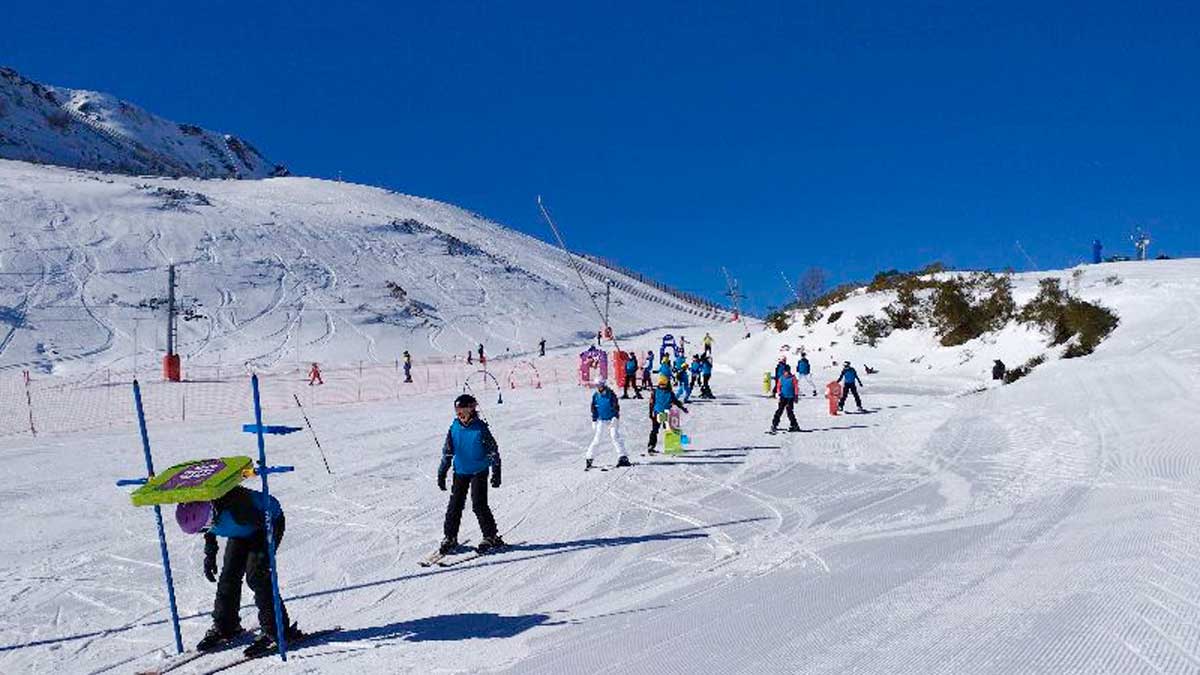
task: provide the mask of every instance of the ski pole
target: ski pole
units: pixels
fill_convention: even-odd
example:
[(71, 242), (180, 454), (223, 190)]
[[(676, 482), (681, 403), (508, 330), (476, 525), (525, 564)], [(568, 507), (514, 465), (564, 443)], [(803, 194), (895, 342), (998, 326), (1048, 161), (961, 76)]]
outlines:
[(299, 399), (298, 395), (294, 394), (294, 398), (300, 410), (308, 428), (313, 438), (315, 444), (322, 458), (328, 474), (332, 475), (327, 459), (325, 455), (313, 428)]

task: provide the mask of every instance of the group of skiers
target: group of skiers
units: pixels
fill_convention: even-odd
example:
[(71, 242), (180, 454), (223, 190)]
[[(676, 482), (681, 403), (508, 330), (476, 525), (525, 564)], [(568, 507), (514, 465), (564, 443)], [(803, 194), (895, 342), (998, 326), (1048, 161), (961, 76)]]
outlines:
[[(265, 518), (271, 517), (274, 546), (279, 547), (285, 531), (285, 516), (278, 499), (238, 485), (218, 500), (180, 504), (176, 510), (176, 520), (185, 533), (205, 535), (203, 575), (217, 585), (211, 627), (197, 646), (198, 651), (214, 651), (230, 644), (243, 633), (238, 615), (243, 577), (253, 593), (262, 634), (245, 649), (246, 656), (262, 656), (278, 650)], [(488, 490), (502, 487), (500, 448), (487, 423), (478, 415), (478, 402), (468, 393), (454, 399), (454, 416), (444, 439), (436, 478), (439, 490), (450, 491), (438, 553), (444, 556), (460, 549), (458, 534), (468, 495), (482, 535), (477, 551), (484, 554), (505, 546), (488, 501)], [(594, 435), (585, 452), (585, 470), (593, 469), (595, 449), (607, 434), (618, 455), (617, 467), (631, 466), (620, 427), (621, 399), (628, 399), (631, 385), (636, 398), (646, 398), (650, 428), (646, 454), (657, 454), (658, 436), (673, 407), (685, 412), (692, 392), (698, 385), (701, 398), (714, 398), (710, 388), (712, 369), (712, 337), (705, 335), (703, 353), (693, 355), (690, 364), (681, 351), (665, 350), (659, 359), (655, 387), (648, 387), (655, 361), (652, 351), (640, 365), (632, 352), (625, 362), (625, 393), (619, 398), (602, 377), (594, 379), (590, 407)], [(772, 395), (780, 399), (772, 421), (772, 431), (776, 430), (783, 414), (787, 415), (791, 431), (800, 431), (793, 409), (804, 382), (817, 395), (807, 357), (802, 354), (794, 374), (785, 357), (778, 363)], [(849, 394), (862, 409), (856, 386), (862, 382), (848, 361), (837, 378), (842, 386), (841, 407)], [(287, 609), (280, 603), (289, 642), (305, 636), (287, 617)], [(404, 352), (405, 378), (410, 382), (411, 356)], [(226, 540), (222, 563), (218, 566), (219, 538)], [(644, 397), (638, 383), (639, 369), (650, 396)]]
[[(788, 431), (795, 432), (801, 430), (794, 414), (794, 405), (801, 395), (801, 384), (806, 383), (811, 390), (813, 397), (818, 397), (818, 392), (811, 376), (811, 365), (805, 352), (801, 351), (794, 373), (785, 356), (781, 356), (775, 368), (771, 396), (778, 398), (778, 405), (772, 419), (771, 432), (776, 432), (783, 415), (786, 413), (789, 423)], [(837, 383), (840, 390), (837, 411), (843, 411), (847, 397), (852, 395), (859, 412), (865, 412), (858, 390), (859, 385), (864, 386), (856, 370), (849, 361), (844, 361), (840, 372), (831, 385)]]

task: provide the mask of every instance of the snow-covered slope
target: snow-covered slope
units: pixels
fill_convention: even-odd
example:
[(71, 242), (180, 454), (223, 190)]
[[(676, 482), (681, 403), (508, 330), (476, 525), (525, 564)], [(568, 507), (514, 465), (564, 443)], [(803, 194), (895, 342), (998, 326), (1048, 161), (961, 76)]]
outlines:
[[(405, 349), (416, 355), (463, 353), (482, 342), (493, 356), (532, 350), (542, 337), (553, 345), (580, 343), (594, 336), (601, 320), (562, 251), (450, 205), (363, 186), (301, 178), (236, 181), (123, 177), (0, 160), (0, 369), (19, 366), (43, 371), (129, 365), (137, 350), (151, 361), (165, 348), (163, 323), (168, 263), (176, 263), (181, 312), (178, 350), (187, 364), (248, 363), (262, 370), (284, 361), (392, 361)], [(623, 335), (661, 326), (696, 325), (714, 313), (583, 260), (592, 292), (603, 292), (602, 277), (613, 277), (611, 323)]]
[(286, 169), (268, 160), (249, 142), (237, 137), (163, 119), (127, 102), (103, 93), (42, 85), (27, 79), (11, 69), (0, 67), (0, 158), (19, 160), (119, 173), (214, 178), (260, 178), (286, 174)]
[[(793, 366), (804, 349), (813, 367), (813, 377), (819, 384), (829, 380), (840, 371), (842, 362), (849, 359), (863, 375), (866, 365), (890, 376), (909, 379), (915, 387), (930, 377), (956, 380), (964, 389), (992, 385), (991, 372), (994, 359), (1000, 359), (1011, 369), (1034, 357), (1045, 356), (1049, 362), (1059, 359), (1065, 346), (1051, 344), (1047, 333), (1012, 319), (1004, 327), (957, 346), (944, 347), (931, 327), (894, 331), (874, 346), (854, 344), (857, 318), (866, 315), (884, 318), (883, 308), (896, 300), (895, 291), (871, 292), (861, 287), (843, 300), (822, 308), (820, 318), (808, 326), (803, 321), (804, 310), (789, 311), (790, 327), (782, 333), (768, 329), (739, 344), (727, 361), (750, 373), (772, 371), (781, 355)], [(1124, 324), (1126, 316), (1146, 312), (1147, 297), (1165, 299), (1192, 286), (1189, 276), (1200, 271), (1195, 260), (1112, 263), (1080, 266), (1072, 269), (1012, 274), (1012, 299), (1019, 308), (1036, 295), (1040, 279), (1054, 278), (1073, 296), (1112, 309), (1122, 322), (1108, 339), (1126, 337), (1137, 341), (1145, 338)], [(944, 279), (961, 274), (949, 272), (940, 274)], [(1110, 349), (1106, 342), (1100, 343), (1099, 351)]]
[[(1079, 293), (1098, 296), (1121, 316), (1121, 326), (1089, 357), (1049, 362), (1013, 385), (974, 392), (982, 363), (957, 365), (963, 351), (885, 343), (878, 349), (848, 348), (837, 356), (881, 366), (862, 390), (869, 413), (830, 417), (823, 400), (803, 399), (796, 407), (804, 433), (764, 436), (776, 403), (760, 393), (761, 368), (773, 360), (780, 336), (737, 340), (737, 326), (714, 327), (717, 401), (691, 403), (683, 424), (693, 441), (682, 457), (636, 456), (650, 426), (641, 401), (623, 401), (622, 427), (637, 464), (629, 469), (583, 472), (583, 449), (591, 437), (588, 391), (575, 387), (515, 390), (484, 410), (504, 454), (504, 485), (489, 494), (500, 528), (516, 548), (453, 568), (421, 568), (415, 563), (439, 542), (446, 495), (435, 487), (434, 472), (451, 412), (448, 395), (309, 410), (334, 474), (327, 474), (311, 438), (298, 434), (268, 440), (273, 461), (298, 467), (271, 482), (288, 515), (280, 552), (280, 584), (292, 617), (308, 629), (342, 625), (341, 633), (292, 654), (287, 665), (269, 659), (237, 667), (235, 673), (829, 673), (1195, 673), (1200, 662), (1200, 455), (1200, 261), (1104, 265), (1085, 272)], [(134, 428), (1, 441), (0, 458), (7, 477), (0, 496), (0, 670), (6, 673), (134, 672), (166, 663), (174, 651), (152, 514), (135, 506), (113, 480), (140, 472), (142, 447)], [(153, 424), (149, 430), (159, 467), (204, 456), (254, 452), (253, 439), (240, 431), (243, 417)], [(185, 644), (194, 644), (209, 626), (214, 588), (202, 575), (203, 542), (175, 527), (165, 512)], [(233, 659), (213, 655), (176, 672), (199, 673)], [(295, 409), (271, 412), (271, 424), (306, 424)], [(939, 364), (909, 363), (910, 352), (926, 349)], [(479, 540), (478, 528), (468, 511), (460, 536)], [(605, 439), (596, 458), (610, 468), (616, 457)], [(655, 335), (629, 340), (638, 351), (654, 347)], [(253, 609), (243, 607), (242, 623), (255, 625)], [(694, 344), (702, 329), (683, 331)], [(1045, 348), (1032, 334), (1028, 349)]]

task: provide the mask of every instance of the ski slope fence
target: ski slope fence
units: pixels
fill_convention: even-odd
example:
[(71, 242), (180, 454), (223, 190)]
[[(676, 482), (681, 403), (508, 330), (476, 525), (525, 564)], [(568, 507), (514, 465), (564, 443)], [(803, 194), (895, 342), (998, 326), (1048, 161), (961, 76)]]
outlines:
[[(0, 437), (49, 434), (120, 428), (137, 424), (131, 391), (134, 371), (98, 370), (85, 375), (65, 377), (7, 370), (0, 377)], [(478, 362), (468, 364), (462, 359), (433, 359), (414, 362), (411, 383), (405, 382), (403, 365), (398, 361), (390, 363), (364, 362), (320, 367), (323, 384), (310, 384), (309, 369), (294, 368), (275, 372), (259, 372), (264, 411), (296, 409), (296, 396), (307, 409), (371, 402), (396, 401), (401, 408), (406, 400), (432, 395), (446, 396), (448, 407), (453, 396), (463, 391), (465, 381), (482, 370)], [(159, 372), (140, 371), (139, 375), (147, 421), (181, 424), (195, 421), (244, 417), (251, 406), (250, 372), (243, 367), (187, 366), (184, 382), (165, 382)], [(579, 387), (576, 355), (535, 358), (542, 387)], [(527, 378), (507, 378), (511, 369), (526, 358), (488, 360), (487, 369), (502, 383), (505, 399), (520, 396), (522, 389), (532, 391), (536, 384)], [(489, 406), (496, 401), (484, 395), (480, 402)]]

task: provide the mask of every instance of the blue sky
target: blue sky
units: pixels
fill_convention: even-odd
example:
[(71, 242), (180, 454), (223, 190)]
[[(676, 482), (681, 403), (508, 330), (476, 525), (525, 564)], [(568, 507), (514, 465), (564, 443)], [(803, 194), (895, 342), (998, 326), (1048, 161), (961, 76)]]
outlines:
[(1200, 3), (863, 2), (859, 3), (208, 2), (192, 4), (58, 1), (45, 8), (9, 2), (0, 62), (45, 83), (107, 91), (169, 118), (240, 134), (295, 173), (356, 181), (450, 201), (542, 238), (551, 236), (537, 215), (535, 196), (544, 194), (572, 247), (608, 257), (680, 287), (716, 297), (723, 291), (722, 264), (740, 279), (755, 311), (789, 299), (779, 271), (794, 277), (809, 266), (825, 268), (834, 282), (868, 278), (879, 269), (916, 267), (937, 259), (958, 267), (1030, 268), (1016, 241), (1042, 269), (1084, 260), (1096, 236), (1113, 252), (1128, 253), (1128, 232), (1140, 224), (1154, 234), (1153, 254), (1200, 255)]

